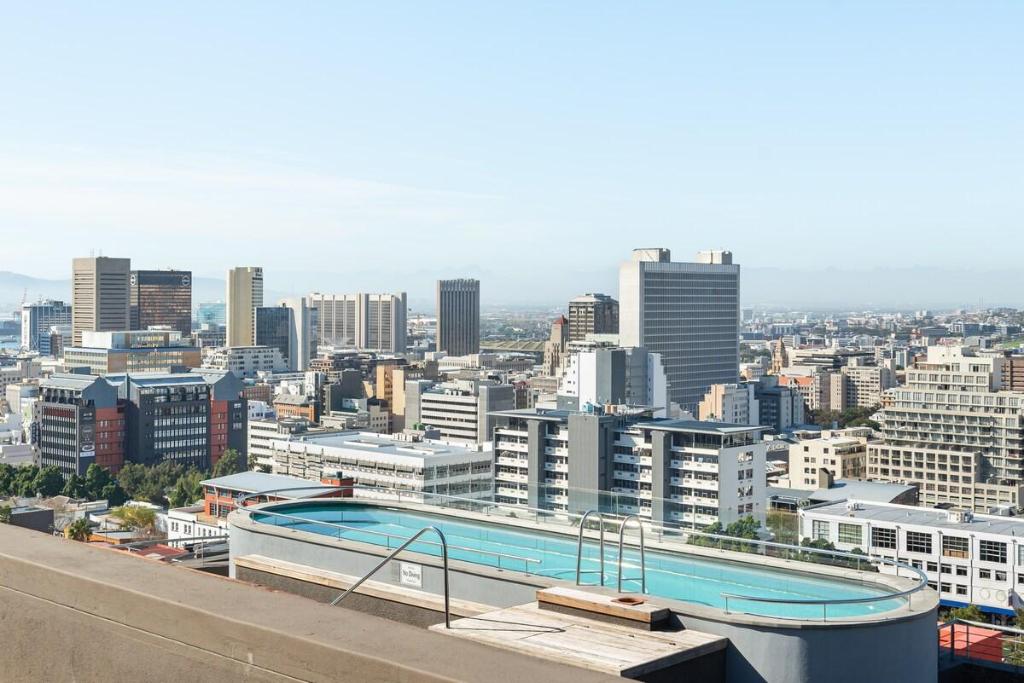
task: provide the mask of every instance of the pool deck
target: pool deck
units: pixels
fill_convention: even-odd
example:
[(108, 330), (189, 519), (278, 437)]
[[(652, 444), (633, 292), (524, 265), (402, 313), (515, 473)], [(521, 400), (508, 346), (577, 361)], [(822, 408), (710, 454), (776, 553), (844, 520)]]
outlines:
[(441, 624), (430, 627), (431, 631), (457, 638), (465, 639), (522, 654), (627, 678), (635, 678), (681, 665), (714, 653), (724, 651), (728, 644), (727, 638), (690, 630), (667, 631), (643, 631), (626, 626), (601, 622), (581, 616), (543, 610), (534, 602), (453, 621), (450, 630)]

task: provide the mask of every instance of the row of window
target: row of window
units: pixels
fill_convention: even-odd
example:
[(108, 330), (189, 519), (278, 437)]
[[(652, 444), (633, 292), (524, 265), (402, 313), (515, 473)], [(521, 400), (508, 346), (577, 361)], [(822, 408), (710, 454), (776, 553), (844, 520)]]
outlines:
[[(1007, 542), (982, 539), (978, 543), (978, 561), (1006, 564), (1008, 557)], [(929, 532), (907, 531), (904, 538), (904, 551), (913, 553), (932, 554), (934, 535)], [(941, 550), (943, 556), (954, 558), (967, 559), (970, 554), (970, 540), (966, 537), (943, 535), (941, 539)], [(879, 527), (871, 527), (871, 547), (897, 550), (897, 530), (893, 528)], [(838, 522), (838, 542), (860, 546), (863, 542), (863, 525)], [(831, 522), (824, 520), (812, 520), (812, 539), (830, 540), (831, 535)], [(1024, 544), (1019, 549), (1020, 556), (1017, 561), (1024, 563)]]

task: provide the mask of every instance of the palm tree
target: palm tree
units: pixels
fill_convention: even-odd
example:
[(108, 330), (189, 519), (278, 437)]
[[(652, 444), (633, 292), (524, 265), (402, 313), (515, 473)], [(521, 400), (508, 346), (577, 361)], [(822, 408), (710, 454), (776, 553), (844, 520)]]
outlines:
[(91, 526), (88, 520), (84, 518), (80, 518), (68, 525), (64, 530), (65, 537), (71, 540), (83, 542), (88, 540), (91, 532)]

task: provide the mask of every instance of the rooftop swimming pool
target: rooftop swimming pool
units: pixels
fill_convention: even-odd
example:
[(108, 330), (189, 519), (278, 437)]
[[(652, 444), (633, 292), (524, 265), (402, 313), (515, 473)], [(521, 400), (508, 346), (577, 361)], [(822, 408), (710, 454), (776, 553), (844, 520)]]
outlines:
[[(438, 514), (374, 504), (312, 501), (271, 505), (250, 513), (254, 522), (326, 535), (395, 549), (425, 526), (435, 526), (446, 536), (450, 559), (573, 582), (576, 578), (577, 540), (571, 535), (461, 518), (455, 514)], [(864, 583), (807, 572), (754, 565), (756, 558), (750, 563), (704, 558), (688, 554), (647, 548), (645, 565), (647, 594), (734, 612), (786, 619), (813, 620), (866, 617), (907, 607), (907, 598), (892, 595), (898, 590), (875, 582)], [(584, 544), (581, 584), (600, 584), (600, 553), (597, 539), (588, 538)], [(641, 571), (639, 549), (627, 546), (624, 554), (622, 584), (624, 592), (639, 592)], [(613, 588), (618, 584), (617, 539), (606, 533), (604, 584)], [(408, 549), (428, 555), (441, 556), (441, 547), (435, 536), (425, 535)], [(862, 602), (834, 603), (843, 600), (866, 600)], [(794, 602), (764, 602), (760, 600), (785, 600)]]

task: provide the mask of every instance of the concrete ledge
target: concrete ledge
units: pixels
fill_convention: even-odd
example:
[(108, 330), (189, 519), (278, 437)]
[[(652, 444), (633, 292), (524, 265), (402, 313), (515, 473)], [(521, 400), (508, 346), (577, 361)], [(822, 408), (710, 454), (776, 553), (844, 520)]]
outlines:
[(16, 681), (205, 681), (246, 680), (261, 682), (305, 681), (416, 682), (486, 681), (493, 683), (534, 680), (610, 681), (609, 676), (436, 635), (418, 628), (201, 573), (0, 524), (0, 640), (5, 647), (1, 679)]

